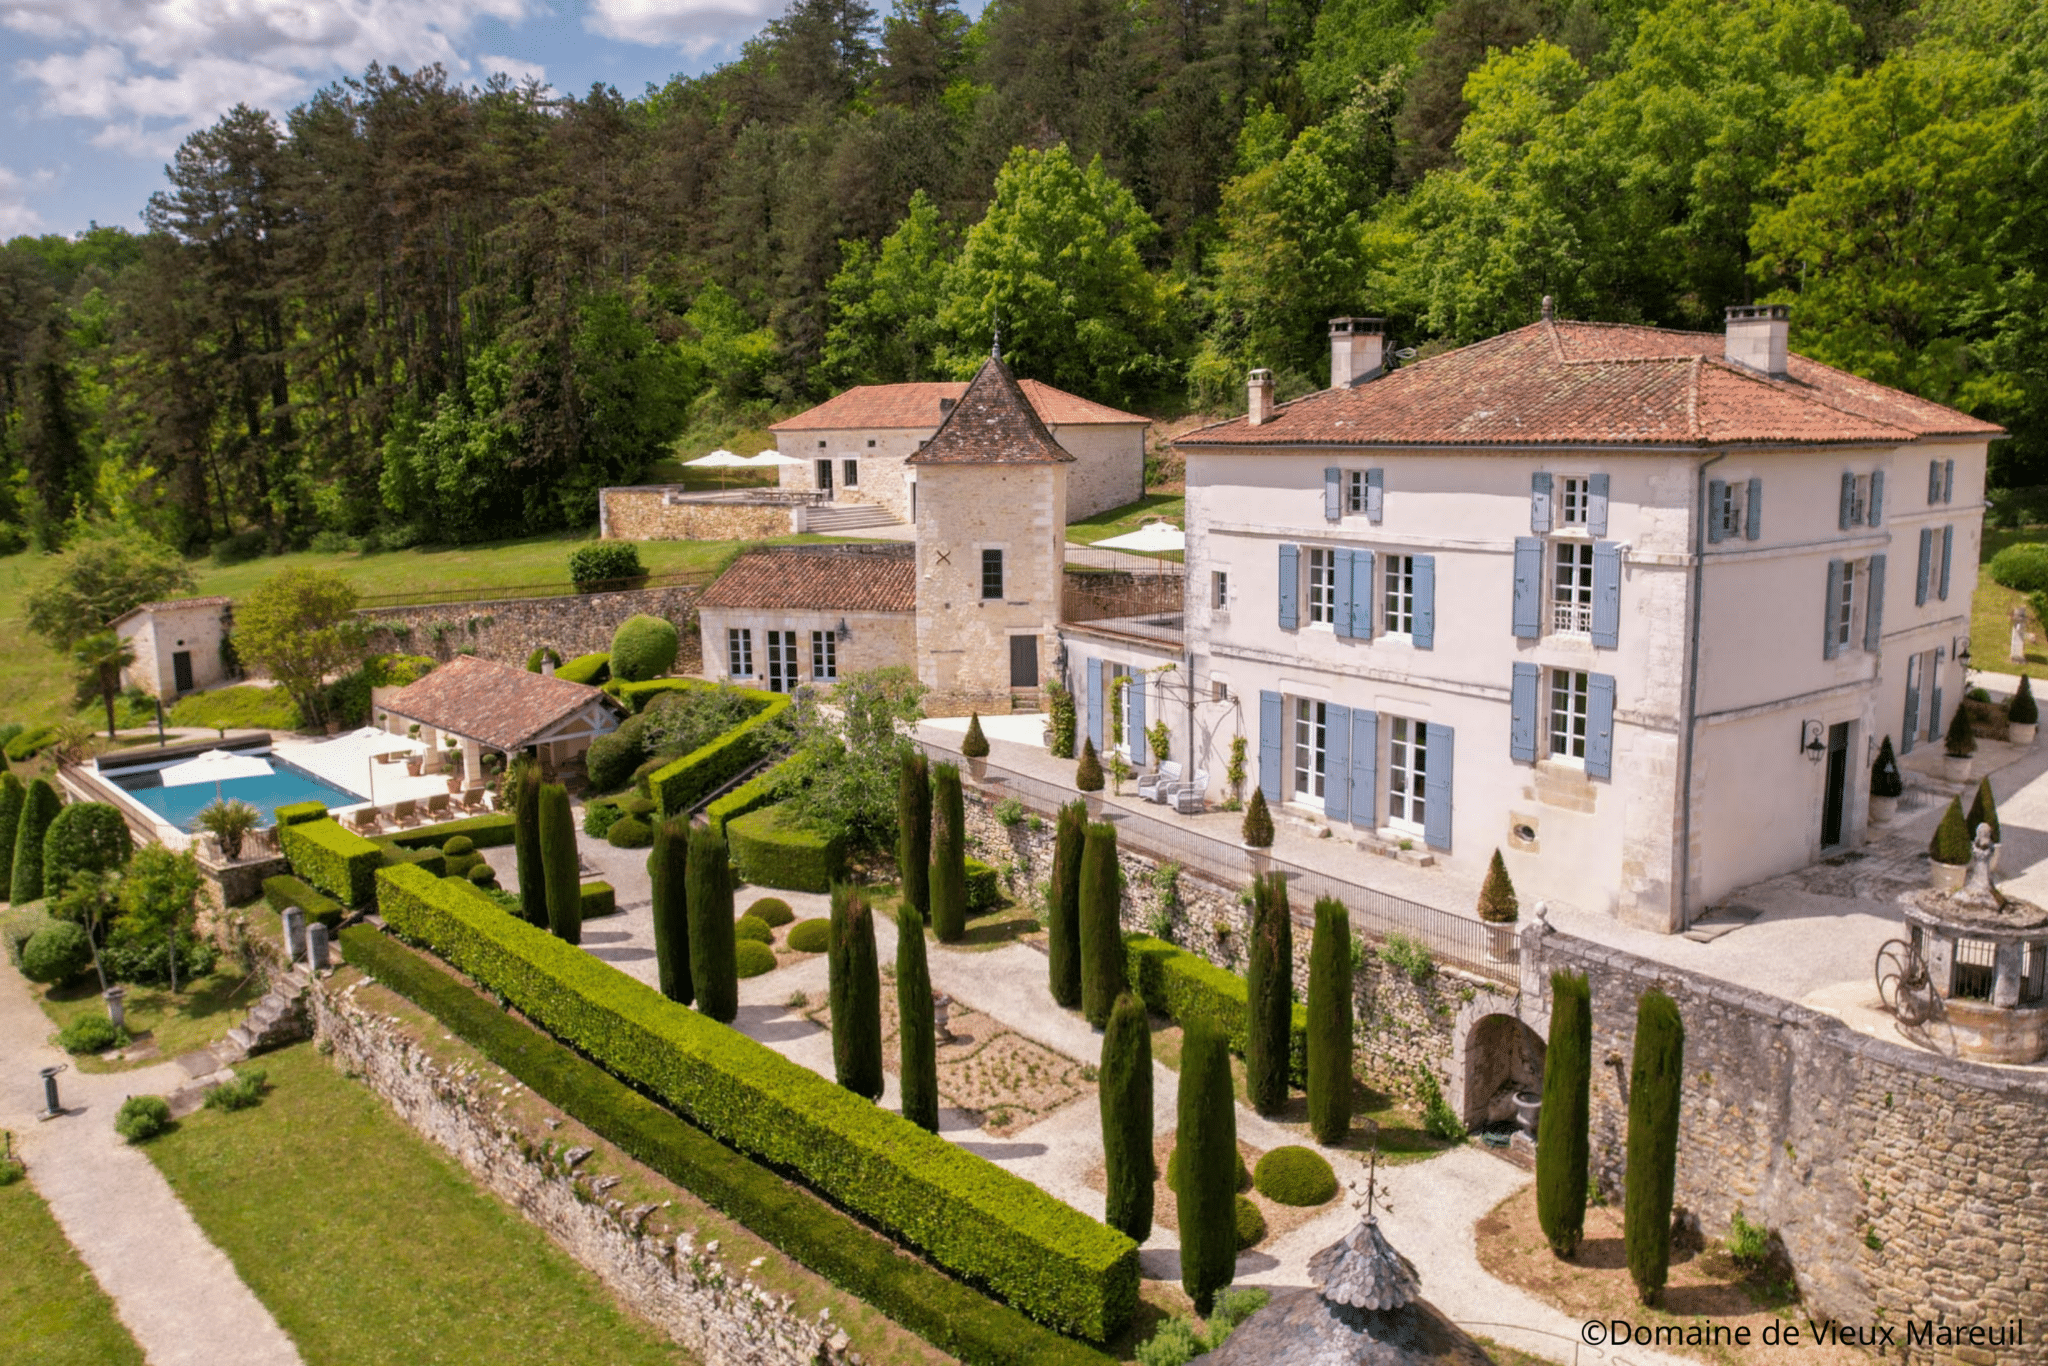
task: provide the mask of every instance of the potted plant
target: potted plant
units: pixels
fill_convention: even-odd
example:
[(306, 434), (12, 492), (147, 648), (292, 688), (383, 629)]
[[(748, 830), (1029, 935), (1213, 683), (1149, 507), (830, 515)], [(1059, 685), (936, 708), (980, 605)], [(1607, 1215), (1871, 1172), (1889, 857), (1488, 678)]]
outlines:
[(2031, 689), (2030, 677), (2022, 675), (2018, 689), (2010, 700), (2007, 708), (2008, 738), (2014, 745), (2031, 746), (2037, 737), (2038, 711)]
[(1077, 763), (1075, 779), (1077, 790), (1085, 794), (1091, 818), (1100, 810), (1100, 794), (1104, 784), (1104, 774), (1091, 738), (1084, 739), (1080, 758)]
[(196, 821), (200, 828), (214, 836), (223, 858), (231, 863), (240, 860), (245, 838), (261, 824), (261, 815), (253, 805), (240, 800), (224, 799), (208, 804), (200, 813)]
[(1944, 746), (1944, 775), (1952, 781), (1961, 782), (1967, 779), (1969, 771), (1969, 761), (1976, 749), (1976, 741), (1966, 707), (1959, 702), (1945, 735)]
[(963, 740), (961, 750), (963, 757), (967, 759), (970, 772), (975, 780), (980, 781), (985, 777), (987, 757), (991, 749), (980, 726), (978, 712), (971, 713), (970, 723)]
[(1930, 866), (1930, 885), (1941, 891), (1955, 891), (1963, 886), (1972, 852), (1970, 835), (1959, 797), (1950, 802), (1935, 830), (1929, 846)]
[(1121, 751), (1113, 751), (1111, 757), (1110, 772), (1113, 794), (1120, 796), (1123, 783), (1132, 776), (1133, 770)]
[(1890, 738), (1888, 734), (1883, 740), (1871, 770), (1869, 807), (1870, 821), (1874, 826), (1888, 824), (1896, 814), (1898, 801), (1903, 793), (1903, 781)]
[(1478, 916), (1489, 928), (1489, 955), (1496, 961), (1508, 961), (1514, 955), (1519, 902), (1499, 848), (1494, 851), (1477, 903)]
[(1262, 858), (1271, 847), (1275, 836), (1275, 828), (1262, 789), (1255, 787), (1246, 808), (1242, 823), (1241, 834), (1243, 845), (1252, 855), (1252, 859), (1255, 869), (1261, 866)]

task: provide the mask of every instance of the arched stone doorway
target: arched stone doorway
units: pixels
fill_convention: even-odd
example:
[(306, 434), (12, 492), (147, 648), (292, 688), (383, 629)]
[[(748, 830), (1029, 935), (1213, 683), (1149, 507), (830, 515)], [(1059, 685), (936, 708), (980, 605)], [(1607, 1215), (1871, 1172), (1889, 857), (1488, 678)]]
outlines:
[(1476, 1127), (1515, 1117), (1513, 1097), (1518, 1090), (1541, 1091), (1546, 1042), (1528, 1023), (1513, 1015), (1489, 1012), (1466, 1024), (1457, 1039), (1463, 1083), (1460, 1111), (1466, 1125)]

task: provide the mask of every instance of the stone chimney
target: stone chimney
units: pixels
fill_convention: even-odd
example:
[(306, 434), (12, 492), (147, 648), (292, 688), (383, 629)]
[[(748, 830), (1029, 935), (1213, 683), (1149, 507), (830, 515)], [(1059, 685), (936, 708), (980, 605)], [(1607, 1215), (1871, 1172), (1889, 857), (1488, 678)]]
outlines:
[(1248, 377), (1248, 424), (1254, 426), (1262, 425), (1272, 418), (1274, 406), (1274, 383), (1272, 372), (1267, 369), (1254, 369)]
[(1773, 377), (1783, 378), (1787, 373), (1789, 318), (1789, 306), (1782, 304), (1747, 306), (1728, 306), (1725, 311), (1726, 325), (1724, 356), (1726, 360)]
[(952, 411), (956, 404), (956, 399), (942, 397), (938, 401), (942, 421)]
[(545, 676), (551, 677), (555, 674), (556, 666), (553, 660), (544, 655), (541, 664), (541, 673)]
[(1382, 373), (1384, 354), (1384, 320), (1380, 318), (1334, 318), (1329, 323), (1331, 347), (1331, 389), (1344, 389), (1374, 379)]

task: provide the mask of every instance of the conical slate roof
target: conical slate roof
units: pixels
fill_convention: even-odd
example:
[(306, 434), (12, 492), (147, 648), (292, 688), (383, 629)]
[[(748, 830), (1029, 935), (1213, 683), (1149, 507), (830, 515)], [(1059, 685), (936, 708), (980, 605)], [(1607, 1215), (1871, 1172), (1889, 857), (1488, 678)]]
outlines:
[(1418, 1278), (1412, 1264), (1393, 1250), (1380, 1231), (1375, 1217), (1368, 1214), (1348, 1235), (1313, 1255), (1308, 1265), (1309, 1275), (1327, 1301), (1351, 1307), (1378, 1311), (1400, 1308), (1419, 1296)]
[(1010, 371), (998, 357), (989, 357), (933, 435), (905, 464), (912, 465), (1017, 465), (1067, 463), (1075, 458), (1053, 439)]

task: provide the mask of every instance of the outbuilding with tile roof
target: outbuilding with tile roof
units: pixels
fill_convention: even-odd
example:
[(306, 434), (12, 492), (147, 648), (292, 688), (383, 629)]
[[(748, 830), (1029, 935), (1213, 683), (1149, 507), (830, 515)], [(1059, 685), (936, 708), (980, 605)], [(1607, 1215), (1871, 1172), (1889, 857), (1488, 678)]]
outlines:
[(807, 682), (829, 687), (846, 673), (910, 665), (915, 646), (916, 575), (914, 546), (906, 544), (767, 547), (746, 551), (705, 591), (698, 604), (705, 674), (710, 678), (785, 692)]
[(385, 728), (405, 735), (417, 723), (420, 737), (436, 753), (450, 736), (458, 740), (468, 772), (479, 773), (478, 758), (485, 751), (511, 756), (531, 750), (549, 769), (562, 769), (586, 749), (594, 738), (617, 729), (621, 716), (619, 705), (597, 688), (474, 656), (460, 655), (417, 681), (376, 702), (376, 710)]
[(138, 687), (167, 703), (188, 692), (213, 686), (239, 674), (231, 653), (223, 649), (233, 623), (231, 600), (224, 596), (205, 596), (143, 603), (116, 618), (107, 626), (132, 649), (135, 660), (122, 671), (122, 687)]

